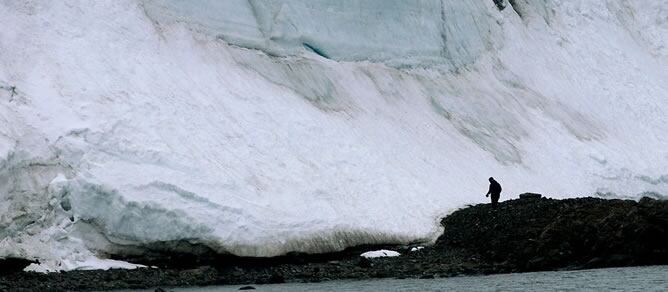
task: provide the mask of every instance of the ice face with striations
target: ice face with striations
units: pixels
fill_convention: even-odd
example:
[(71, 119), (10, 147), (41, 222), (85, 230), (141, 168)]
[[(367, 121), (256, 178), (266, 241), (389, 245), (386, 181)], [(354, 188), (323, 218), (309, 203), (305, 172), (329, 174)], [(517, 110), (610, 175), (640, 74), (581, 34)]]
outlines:
[(428, 241), (438, 236), (438, 218), (463, 204), (483, 202), (489, 176), (495, 176), (504, 187), (503, 200), (525, 191), (538, 191), (555, 197), (598, 194), (667, 196), (668, 190), (668, 0), (597, 0), (591, 1), (515, 0), (500, 11), (492, 1), (228, 0), (6, 1), (0, 1), (0, 124), (0, 257), (39, 258), (42, 270), (121, 266), (103, 255), (134, 252), (159, 245), (168, 250), (188, 242), (243, 256), (276, 256), (290, 251), (327, 252), (359, 244)]

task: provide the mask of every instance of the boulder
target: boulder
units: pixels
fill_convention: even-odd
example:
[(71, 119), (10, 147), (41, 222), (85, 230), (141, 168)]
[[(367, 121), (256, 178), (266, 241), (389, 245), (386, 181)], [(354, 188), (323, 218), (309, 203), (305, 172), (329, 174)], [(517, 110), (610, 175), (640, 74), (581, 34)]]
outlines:
[(523, 193), (519, 195), (520, 200), (521, 199), (539, 199), (543, 196), (541, 194), (535, 193)]

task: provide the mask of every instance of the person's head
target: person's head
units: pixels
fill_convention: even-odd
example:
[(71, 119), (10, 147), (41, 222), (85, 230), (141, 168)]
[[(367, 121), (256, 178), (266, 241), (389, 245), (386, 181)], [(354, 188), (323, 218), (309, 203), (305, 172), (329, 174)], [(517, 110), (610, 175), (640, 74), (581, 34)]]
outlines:
[(493, 176), (492, 178), (491, 176), (489, 179), (489, 182), (493, 182), (494, 180)]

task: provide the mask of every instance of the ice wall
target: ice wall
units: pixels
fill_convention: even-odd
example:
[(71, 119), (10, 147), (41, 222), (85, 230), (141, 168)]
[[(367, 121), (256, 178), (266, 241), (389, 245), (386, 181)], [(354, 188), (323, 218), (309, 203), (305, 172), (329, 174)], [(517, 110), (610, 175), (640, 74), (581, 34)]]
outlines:
[(599, 193), (634, 197), (644, 193), (668, 195), (668, 108), (667, 1), (567, 1), (515, 0), (500, 12), (492, 1), (228, 1), (123, 0), (119, 1), (0, 1), (0, 86), (0, 256), (39, 258), (47, 269), (68, 269), (85, 266), (108, 253), (139, 252), (146, 246), (176, 247), (183, 242), (203, 244), (216, 250), (247, 256), (272, 256), (291, 251), (324, 252), (364, 243), (427, 241), (438, 235), (437, 219), (458, 206), (485, 201), (486, 177), (495, 176), (504, 186), (503, 200), (529, 190), (556, 196), (572, 196)]
[(387, 64), (404, 65), (430, 65), (446, 63), (458, 66), (472, 63), (481, 52), (492, 46), (491, 38), (501, 28), (495, 25), (494, 11), (483, 1), (464, 2), (451, 0), (439, 1), (428, 0), (408, 1), (359, 1), (355, 0), (333, 1), (322, 0), (308, 1), (258, 1), (254, 0), (208, 1), (195, 5), (188, 1), (172, 0), (147, 0), (143, 2), (148, 16), (156, 21), (169, 23), (182, 22), (197, 30), (233, 44), (261, 50), (274, 55), (293, 55), (308, 50), (327, 58), (343, 61), (382, 61)]

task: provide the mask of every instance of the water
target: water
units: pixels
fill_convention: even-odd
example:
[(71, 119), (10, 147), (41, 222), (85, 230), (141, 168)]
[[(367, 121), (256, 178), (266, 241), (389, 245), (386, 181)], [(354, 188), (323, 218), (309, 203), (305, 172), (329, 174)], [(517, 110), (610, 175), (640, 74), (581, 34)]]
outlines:
[[(430, 279), (388, 279), (353, 281), (333, 281), (318, 283), (296, 283), (265, 285), (251, 285), (258, 289), (250, 291), (540, 291), (547, 290), (570, 291), (611, 291), (668, 291), (668, 266), (651, 266), (647, 267), (616, 268), (570, 271), (525, 273)], [(244, 285), (236, 285), (234, 286), (223, 286), (188, 288), (176, 288), (167, 290), (184, 292), (205, 291), (236, 291)]]

